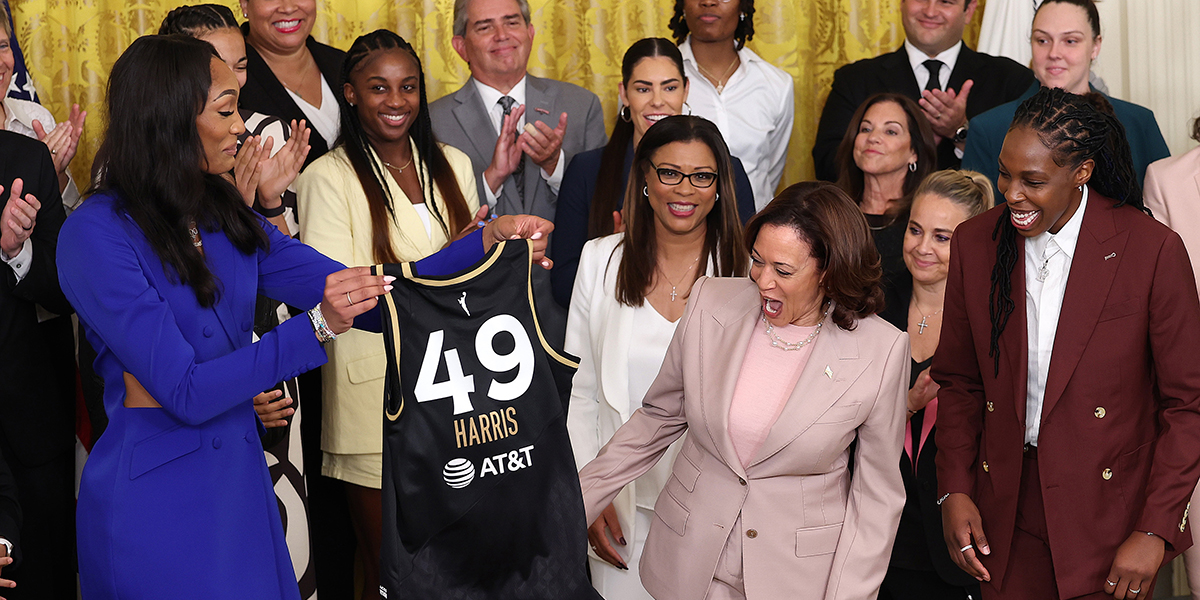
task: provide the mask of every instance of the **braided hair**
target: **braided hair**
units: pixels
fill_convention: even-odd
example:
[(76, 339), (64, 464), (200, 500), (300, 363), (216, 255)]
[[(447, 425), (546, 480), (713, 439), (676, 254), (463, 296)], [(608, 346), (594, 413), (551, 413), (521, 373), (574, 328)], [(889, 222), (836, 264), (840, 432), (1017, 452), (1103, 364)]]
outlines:
[[(1024, 127), (1036, 132), (1044, 145), (1051, 150), (1055, 165), (1074, 169), (1089, 159), (1095, 163), (1088, 185), (1102, 195), (1115, 200), (1115, 206), (1130, 205), (1148, 214), (1143, 202), (1142, 192), (1134, 170), (1131, 153), (1123, 125), (1111, 113), (1096, 109), (1086, 98), (1062, 90), (1043, 87), (1036, 94), (1021, 104), (1017, 110), (1009, 130)], [(1011, 212), (1007, 208), (993, 230), (992, 239), (998, 241), (989, 294), (989, 309), (991, 324), (989, 356), (993, 357), (995, 373), (999, 372), (999, 339), (1014, 309), (1011, 276), (1018, 260), (1017, 231), (1011, 220)]]
[[(419, 82), (419, 111), (408, 132), (420, 158), (416, 165), (418, 179), (427, 208), (448, 238), (465, 227), (472, 217), (453, 170), (434, 136), (427, 99), (424, 70), (414, 48), (400, 36), (385, 28), (358, 37), (351, 46), (344, 62), (341, 79), (344, 87), (366, 58), (374, 52), (397, 49), (409, 53), (417, 67)], [(395, 218), (393, 201), (386, 181), (389, 177), (372, 157), (374, 153), (355, 107), (351, 106), (343, 94), (337, 94), (342, 128), (338, 143), (343, 148), (362, 186), (367, 199), (371, 218), (373, 255), (377, 261), (387, 263), (400, 262), (389, 237), (389, 221)], [(434, 200), (434, 186), (442, 193), (446, 215)]]
[(212, 31), (227, 28), (237, 29), (239, 27), (235, 17), (230, 9), (226, 6), (215, 4), (198, 4), (181, 6), (171, 10), (164, 19), (158, 31), (158, 35), (180, 34), (197, 37)]
[[(740, 51), (744, 47), (746, 42), (753, 39), (754, 31), (753, 16), (755, 12), (754, 0), (739, 0), (739, 10), (742, 16), (739, 16), (739, 21), (734, 33), (735, 49)], [(687, 38), (690, 32), (685, 16), (684, 8), (685, 0), (674, 0), (674, 13), (669, 21), (668, 25), (677, 44), (682, 44)]]

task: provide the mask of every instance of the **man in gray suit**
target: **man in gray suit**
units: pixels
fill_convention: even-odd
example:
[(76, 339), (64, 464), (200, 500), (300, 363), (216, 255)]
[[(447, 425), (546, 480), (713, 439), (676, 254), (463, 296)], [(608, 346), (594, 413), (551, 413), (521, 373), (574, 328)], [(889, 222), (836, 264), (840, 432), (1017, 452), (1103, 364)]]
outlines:
[[(600, 103), (596, 95), (576, 85), (528, 75), (527, 66), (535, 32), (527, 0), (455, 0), (453, 47), (468, 64), (472, 75), (461, 89), (430, 104), (430, 113), (436, 139), (464, 151), (471, 159), (477, 180), (479, 199), (488, 203), (496, 214), (533, 214), (553, 221), (558, 191), (566, 165), (576, 153), (602, 146), (607, 142)], [(548, 275), (535, 268), (535, 296), (549, 338), (560, 343), (565, 329), (565, 314), (549, 296)]]

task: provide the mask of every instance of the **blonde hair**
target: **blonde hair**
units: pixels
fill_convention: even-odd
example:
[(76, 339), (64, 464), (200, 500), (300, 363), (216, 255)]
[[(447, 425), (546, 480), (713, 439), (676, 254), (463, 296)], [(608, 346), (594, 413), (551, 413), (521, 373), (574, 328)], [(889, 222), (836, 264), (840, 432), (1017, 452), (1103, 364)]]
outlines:
[[(10, 16), (8, 11), (3, 3), (0, 3), (0, 27), (7, 35), (10, 41), (10, 45), (16, 42), (12, 39), (15, 35), (13, 29), (13, 25), (10, 21)], [(4, 94), (6, 90), (0, 90), (0, 95)]]
[(968, 219), (979, 215), (993, 207), (995, 200), (992, 183), (986, 176), (978, 172), (969, 170), (943, 170), (932, 173), (923, 180), (914, 193), (913, 198), (926, 194), (932, 194), (945, 198), (967, 210)]

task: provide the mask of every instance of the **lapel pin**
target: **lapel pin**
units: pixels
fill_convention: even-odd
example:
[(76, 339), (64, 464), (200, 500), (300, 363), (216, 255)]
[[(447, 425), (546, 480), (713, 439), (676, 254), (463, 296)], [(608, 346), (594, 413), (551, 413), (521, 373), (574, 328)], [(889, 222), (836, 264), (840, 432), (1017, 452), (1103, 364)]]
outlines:
[(1106, 261), (1117, 256), (1115, 252), (1113, 252), (1104, 257), (1105, 262)]
[(826, 366), (824, 372), (824, 373), (829, 379), (833, 379), (833, 372), (829, 366)]
[(548, 115), (550, 114), (548, 110), (543, 108), (537, 107), (534, 108), (534, 111), (540, 114)]

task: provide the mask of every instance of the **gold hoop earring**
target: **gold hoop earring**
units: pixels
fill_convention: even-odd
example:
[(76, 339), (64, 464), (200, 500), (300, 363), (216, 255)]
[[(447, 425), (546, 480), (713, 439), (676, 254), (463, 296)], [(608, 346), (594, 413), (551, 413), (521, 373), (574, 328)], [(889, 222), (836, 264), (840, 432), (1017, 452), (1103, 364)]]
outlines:
[(619, 117), (622, 121), (627, 122), (631, 122), (631, 112), (628, 106), (623, 106), (619, 112)]

